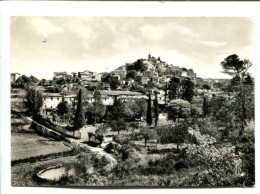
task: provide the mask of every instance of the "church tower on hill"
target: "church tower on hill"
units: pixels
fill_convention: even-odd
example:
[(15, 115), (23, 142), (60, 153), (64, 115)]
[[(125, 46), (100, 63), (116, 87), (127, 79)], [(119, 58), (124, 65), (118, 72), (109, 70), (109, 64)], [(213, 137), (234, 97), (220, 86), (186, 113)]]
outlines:
[(152, 59), (151, 58), (150, 52), (149, 51), (148, 60)]

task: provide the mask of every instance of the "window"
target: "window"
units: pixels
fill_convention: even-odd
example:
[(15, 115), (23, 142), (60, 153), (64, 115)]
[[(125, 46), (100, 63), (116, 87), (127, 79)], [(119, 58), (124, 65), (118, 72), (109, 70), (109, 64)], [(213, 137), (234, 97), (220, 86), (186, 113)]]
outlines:
[(51, 100), (53, 100), (53, 97), (51, 97)]
[(57, 97), (58, 102), (59, 101), (59, 97)]

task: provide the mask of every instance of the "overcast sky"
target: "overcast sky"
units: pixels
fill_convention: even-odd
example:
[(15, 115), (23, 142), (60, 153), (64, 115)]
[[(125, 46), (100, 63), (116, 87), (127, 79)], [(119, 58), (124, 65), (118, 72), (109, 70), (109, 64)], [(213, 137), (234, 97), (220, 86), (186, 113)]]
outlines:
[[(177, 65), (181, 67), (192, 68), (197, 73), (198, 77), (207, 78), (229, 78), (221, 72), (220, 62), (226, 57), (232, 54), (238, 54), (241, 59), (249, 59), (254, 62), (254, 22), (249, 18), (209, 18), (201, 17), (195, 18), (159, 17), (155, 18), (149, 17), (141, 18), (143, 17), (11, 17), (11, 72), (16, 72), (27, 75), (33, 75), (41, 79), (43, 78), (52, 79), (54, 71), (62, 71), (75, 72), (87, 70), (102, 72), (112, 70), (119, 66), (123, 65), (127, 62), (133, 62), (140, 58), (147, 58), (149, 52), (156, 57), (160, 56), (161, 60), (165, 61), (169, 64)], [(42, 41), (46, 38), (46, 42)]]

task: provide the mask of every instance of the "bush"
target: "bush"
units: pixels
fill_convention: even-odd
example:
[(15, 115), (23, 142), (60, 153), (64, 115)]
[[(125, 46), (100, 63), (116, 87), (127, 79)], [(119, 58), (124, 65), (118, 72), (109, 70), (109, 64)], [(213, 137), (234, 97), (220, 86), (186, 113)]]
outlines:
[(104, 150), (105, 151), (109, 153), (113, 153), (115, 148), (114, 149), (114, 145), (110, 142), (111, 143), (108, 143)]
[[(235, 146), (229, 147), (217, 148), (213, 145), (216, 141), (215, 138), (208, 135), (201, 135), (199, 130), (195, 130), (190, 128), (189, 133), (195, 136), (199, 145), (192, 144), (194, 145), (188, 145), (186, 152), (187, 154), (187, 160), (188, 164), (195, 167), (200, 166), (206, 170), (203, 176), (203, 180), (201, 184), (207, 184), (207, 186), (223, 186), (223, 185), (227, 179), (226, 178), (234, 179), (235, 177), (240, 176), (234, 169), (238, 169), (238, 173), (241, 169), (241, 160), (239, 155), (235, 155)], [(204, 186), (206, 185), (201, 185)]]
[(127, 144), (131, 143), (130, 142), (130, 137), (120, 136), (122, 135), (116, 135), (118, 136), (113, 136), (112, 141), (113, 141), (122, 145)]

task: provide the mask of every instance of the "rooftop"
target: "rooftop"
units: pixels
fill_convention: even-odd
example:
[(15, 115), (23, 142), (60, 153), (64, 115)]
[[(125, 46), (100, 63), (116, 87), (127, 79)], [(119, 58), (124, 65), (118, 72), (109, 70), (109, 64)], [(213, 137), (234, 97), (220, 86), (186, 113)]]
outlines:
[(101, 95), (113, 96), (122, 95), (136, 96), (140, 96), (144, 94), (137, 92), (127, 91), (111, 90), (100, 90)]

